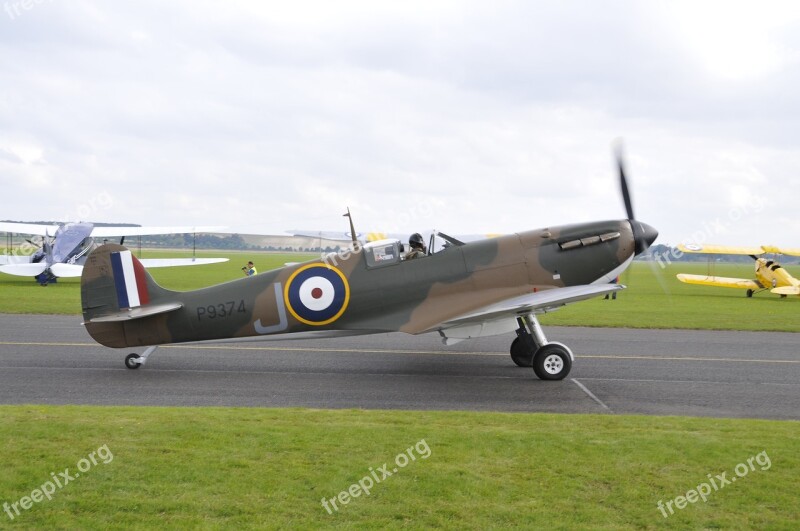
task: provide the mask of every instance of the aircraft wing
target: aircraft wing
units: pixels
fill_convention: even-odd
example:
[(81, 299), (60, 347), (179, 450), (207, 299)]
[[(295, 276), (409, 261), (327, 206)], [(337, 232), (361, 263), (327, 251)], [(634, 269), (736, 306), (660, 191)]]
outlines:
[(37, 224), (9, 222), (0, 222), (0, 232), (8, 232), (22, 234), (29, 234), (45, 236), (54, 236), (59, 227), (58, 225)]
[(44, 272), (47, 267), (47, 263), (20, 263), (4, 265), (0, 265), (0, 272), (11, 275), (27, 277), (34, 277)]
[(515, 318), (531, 313), (545, 313), (570, 303), (584, 300), (615, 291), (625, 289), (625, 285), (615, 284), (592, 284), (549, 289), (511, 298), (473, 311), (432, 327), (428, 330), (438, 330), (445, 339), (445, 343), (449, 345), (465, 339), (505, 333), (519, 328)]
[(145, 268), (156, 268), (171, 267), (184, 266), (203, 265), (226, 262), (230, 260), (227, 258), (171, 258), (169, 259), (139, 259), (139, 260)]
[[(111, 226), (99, 227), (95, 226), (92, 232), (92, 237), (111, 237), (134, 236), (192, 233), (210, 233), (221, 232), (226, 228), (221, 226), (157, 226), (147, 227)], [(60, 225), (39, 224), (8, 222), (0, 222), (0, 232), (9, 232), (21, 234), (31, 234), (45, 236), (54, 236)]]
[(766, 252), (764, 248), (760, 247), (734, 246), (730, 246), (707, 244), (697, 245), (699, 244), (679, 244), (677, 248), (686, 253), (698, 253), (721, 254), (755, 255), (763, 254)]
[[(304, 237), (319, 238), (336, 241), (353, 241), (349, 231), (345, 232), (337, 231), (301, 230), (292, 229), (292, 230), (285, 231), (293, 236)], [(368, 235), (356, 232), (356, 237), (358, 240), (362, 240)], [(371, 241), (368, 238), (367, 241)]]
[(795, 256), (800, 256), (800, 248), (790, 248), (771, 246), (762, 246), (763, 250), (768, 253), (772, 253), (788, 255)]
[(60, 263), (56, 263), (51, 266), (50, 270), (56, 277), (65, 278), (73, 278), (82, 276), (83, 266), (76, 264)]
[(677, 277), (681, 282), (693, 284), (744, 289), (761, 289), (764, 287), (761, 284), (754, 280), (725, 277), (685, 274), (678, 274)]
[(152, 226), (136, 227), (114, 226), (95, 226), (91, 234), (94, 237), (112, 237), (175, 234), (196, 233), (210, 233), (221, 232), (226, 228), (219, 226)]
[[(199, 258), (195, 259), (187, 258), (176, 258), (172, 259), (144, 259), (140, 260), (145, 267), (150, 268), (202, 265), (225, 262), (230, 259), (224, 258)], [(0, 273), (4, 273), (17, 276), (29, 277), (33, 277), (43, 272), (47, 267), (46, 263), (40, 262), (38, 263), (16, 263), (0, 265)], [(51, 272), (56, 276), (60, 278), (69, 278), (80, 277), (83, 269), (82, 265), (59, 263), (55, 263), (50, 268)]]

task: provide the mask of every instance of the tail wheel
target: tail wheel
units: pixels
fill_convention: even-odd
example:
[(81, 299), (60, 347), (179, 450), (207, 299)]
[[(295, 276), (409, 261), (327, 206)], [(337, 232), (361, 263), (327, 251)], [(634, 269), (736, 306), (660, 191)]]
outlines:
[(550, 343), (543, 346), (537, 350), (533, 358), (532, 366), (535, 373), (541, 380), (562, 380), (570, 373), (572, 362), (572, 357), (569, 350), (566, 346), (556, 343)]
[(139, 354), (133, 353), (126, 356), (125, 360), (125, 364), (128, 369), (138, 369), (141, 365)]

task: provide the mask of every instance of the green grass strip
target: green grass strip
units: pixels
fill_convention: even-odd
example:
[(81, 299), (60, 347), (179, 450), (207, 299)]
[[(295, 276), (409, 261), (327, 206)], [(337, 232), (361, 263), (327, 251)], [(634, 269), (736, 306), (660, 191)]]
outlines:
[[(482, 529), (508, 527), (561, 529), (750, 528), (796, 529), (800, 516), (800, 458), (797, 451), (799, 422), (668, 417), (293, 409), (48, 406), (0, 406), (0, 503), (15, 503), (65, 470), (73, 474), (81, 463), (86, 472), (12, 519), (0, 512), (0, 527), (77, 529), (224, 528), (415, 528)], [(769, 457), (768, 470), (757, 464), (742, 477), (664, 518), (656, 503), (670, 501), (725, 471), (729, 480), (739, 465), (759, 454)], [(387, 477), (329, 513), (320, 501), (336, 497), (385, 464), (399, 471)], [(395, 457), (421, 442), (430, 450), (426, 459), (417, 451), (416, 459), (399, 468)], [(81, 460), (104, 446), (112, 458), (87, 467)]]

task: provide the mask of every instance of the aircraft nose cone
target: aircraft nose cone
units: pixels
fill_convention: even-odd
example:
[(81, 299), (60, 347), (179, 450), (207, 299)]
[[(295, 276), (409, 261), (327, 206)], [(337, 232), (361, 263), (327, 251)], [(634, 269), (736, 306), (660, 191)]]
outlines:
[(631, 220), (632, 229), (635, 241), (635, 254), (638, 255), (642, 253), (648, 249), (656, 239), (658, 236), (658, 231), (648, 224), (634, 220)]

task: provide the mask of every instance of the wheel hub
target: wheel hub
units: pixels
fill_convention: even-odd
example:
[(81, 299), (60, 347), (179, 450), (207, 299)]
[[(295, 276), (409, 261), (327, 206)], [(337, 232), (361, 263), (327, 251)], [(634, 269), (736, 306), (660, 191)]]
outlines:
[(551, 354), (544, 359), (543, 366), (544, 370), (549, 374), (554, 375), (558, 374), (562, 370), (564, 366), (562, 358), (559, 355)]

